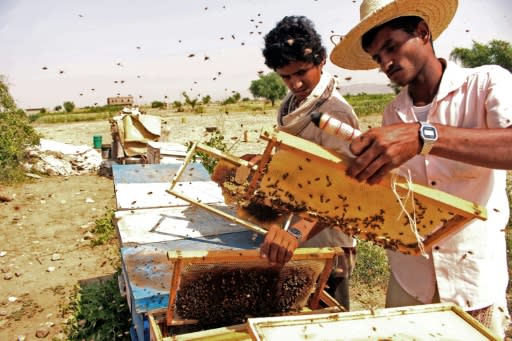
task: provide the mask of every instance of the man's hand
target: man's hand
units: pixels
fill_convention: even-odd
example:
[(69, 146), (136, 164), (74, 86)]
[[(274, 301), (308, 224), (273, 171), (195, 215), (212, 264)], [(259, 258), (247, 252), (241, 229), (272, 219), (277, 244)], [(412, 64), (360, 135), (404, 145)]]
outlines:
[(421, 145), (419, 137), (419, 127), (418, 123), (401, 123), (383, 127), (375, 128), (369, 130), (357, 138), (353, 140), (350, 146), (351, 151), (356, 157), (350, 164), (346, 171), (347, 176), (354, 178), (360, 182), (366, 182), (372, 185), (381, 181), (383, 177), (393, 169), (398, 167), (419, 153), (421, 149)]
[(264, 240), (260, 247), (260, 254), (263, 258), (267, 258), (272, 265), (278, 264), (283, 265), (291, 259), (295, 250), (298, 246), (298, 240), (292, 235), (276, 224), (272, 224), (266, 235)]
[(240, 158), (244, 160), (249, 161), (249, 166), (251, 167), (255, 165), (260, 161), (262, 156), (259, 154), (244, 154), (244, 155), (240, 157)]

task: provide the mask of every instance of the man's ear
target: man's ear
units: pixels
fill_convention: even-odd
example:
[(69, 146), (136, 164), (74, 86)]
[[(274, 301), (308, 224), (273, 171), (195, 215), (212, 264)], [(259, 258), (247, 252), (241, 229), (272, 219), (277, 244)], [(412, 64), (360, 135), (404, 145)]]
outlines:
[(419, 38), (421, 38), (424, 43), (430, 43), (432, 39), (430, 30), (427, 24), (424, 20), (421, 20), (418, 24), (417, 28), (416, 29), (416, 33)]

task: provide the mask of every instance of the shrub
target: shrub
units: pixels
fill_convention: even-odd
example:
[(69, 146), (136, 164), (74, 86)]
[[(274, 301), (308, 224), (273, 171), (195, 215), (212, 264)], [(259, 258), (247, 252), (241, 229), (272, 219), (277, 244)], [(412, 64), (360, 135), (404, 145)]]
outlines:
[(165, 103), (164, 103), (160, 101), (154, 101), (152, 102), (151, 103), (151, 108), (155, 108), (162, 109), (165, 107)]
[(194, 113), (200, 114), (205, 113), (205, 107), (202, 105), (200, 105), (194, 108)]
[(39, 134), (30, 126), (28, 117), (24, 111), (17, 109), (13, 99), (9, 93), (8, 88), (0, 77), (0, 183), (8, 183), (21, 181), (25, 178), (24, 171), (21, 164), (25, 156), (25, 149), (29, 146), (39, 144), (40, 138)]
[(175, 101), (172, 103), (172, 107), (177, 111), (175, 112), (182, 112), (184, 111), (183, 104), (183, 103), (179, 101)]
[(120, 272), (119, 269), (110, 279), (87, 285), (79, 288), (74, 294), (74, 300), (66, 310), (74, 315), (68, 319), (67, 334), (69, 340), (130, 340), (129, 328), (131, 323), (129, 310), (126, 303), (126, 299), (120, 295), (117, 279)]
[(356, 264), (352, 276), (352, 280), (357, 283), (372, 287), (378, 286), (382, 287), (387, 285), (388, 279), (390, 273), (385, 250), (369, 241), (358, 241), (357, 248), (357, 257)]
[(100, 218), (95, 221), (95, 226), (92, 231), (96, 237), (91, 243), (93, 246), (105, 244), (116, 238), (114, 224), (113, 220), (114, 218), (114, 211), (111, 209), (109, 209), (104, 216)]
[[(203, 143), (220, 151), (227, 151), (227, 145), (224, 140), (224, 137), (220, 131), (217, 130), (209, 134), (209, 138)], [(200, 161), (209, 173), (210, 174), (212, 173), (217, 163), (217, 159), (204, 152), (195, 152), (197, 153), (193, 156), (194, 160), (199, 159)], [(192, 143), (188, 143), (188, 149), (192, 148)]]
[(201, 101), (203, 105), (208, 105), (211, 101), (211, 96), (209, 95), (205, 95), (207, 96), (202, 97)]
[(236, 102), (236, 100), (232, 97), (228, 97), (228, 98), (223, 101), (222, 100), (222, 105), (235, 104)]
[(121, 110), (122, 110), (124, 106), (122, 105), (104, 105), (102, 106), (96, 106), (92, 107), (88, 106), (84, 108), (83, 112), (86, 113), (98, 113), (105, 112), (112, 113), (117, 113)]
[(63, 104), (64, 110), (68, 113), (72, 112), (75, 108), (75, 104), (73, 102), (69, 101), (65, 101)]

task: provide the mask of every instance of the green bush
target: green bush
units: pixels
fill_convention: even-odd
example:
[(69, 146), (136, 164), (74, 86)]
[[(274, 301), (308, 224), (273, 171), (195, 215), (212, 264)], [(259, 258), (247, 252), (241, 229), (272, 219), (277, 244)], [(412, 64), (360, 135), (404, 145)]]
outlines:
[(365, 285), (369, 287), (377, 287), (375, 286), (383, 287), (387, 285), (390, 273), (386, 254), (385, 250), (369, 241), (358, 241), (357, 248), (357, 256), (356, 265), (353, 272), (351, 280), (355, 283)]
[(65, 101), (63, 104), (64, 110), (68, 113), (72, 113), (75, 108), (75, 104), (73, 102), (69, 101)]
[(6, 183), (19, 182), (25, 179), (24, 171), (21, 164), (25, 157), (25, 151), (27, 147), (39, 144), (40, 138), (39, 134), (30, 126), (29, 120), (25, 112), (16, 108), (14, 101), (9, 93), (8, 88), (0, 76), (0, 183)]
[(113, 222), (114, 216), (114, 209), (109, 209), (104, 216), (100, 218), (95, 221), (95, 226), (92, 230), (92, 233), (95, 234), (95, 239), (93, 239), (91, 244), (94, 246), (98, 245), (102, 245), (107, 243), (116, 238), (115, 232), (114, 221)]
[[(224, 137), (221, 132), (217, 130), (211, 133), (210, 134), (208, 139), (203, 143), (211, 147), (221, 151), (227, 151), (227, 145), (224, 140)], [(199, 159), (210, 175), (212, 173), (217, 163), (217, 159), (204, 152), (198, 152), (193, 156), (194, 160)], [(192, 143), (189, 143), (187, 148), (191, 149)]]
[(130, 335), (129, 331), (131, 320), (130, 314), (125, 298), (121, 296), (117, 280), (120, 270), (118, 270), (110, 279), (91, 284), (78, 288), (74, 295), (74, 300), (67, 309), (67, 313), (71, 313), (72, 317), (68, 319), (68, 324), (66, 329), (68, 340), (130, 340)]
[(155, 108), (162, 109), (165, 107), (165, 103), (161, 101), (155, 101), (151, 102), (151, 108)]
[(198, 105), (200, 106), (196, 106), (194, 109), (194, 113), (199, 114), (205, 113), (205, 107), (202, 105)]
[(100, 113), (104, 112), (113, 113), (117, 113), (122, 110), (124, 106), (122, 105), (106, 105), (102, 106), (96, 106), (90, 107), (92, 106), (87, 106), (81, 110), (84, 113)]

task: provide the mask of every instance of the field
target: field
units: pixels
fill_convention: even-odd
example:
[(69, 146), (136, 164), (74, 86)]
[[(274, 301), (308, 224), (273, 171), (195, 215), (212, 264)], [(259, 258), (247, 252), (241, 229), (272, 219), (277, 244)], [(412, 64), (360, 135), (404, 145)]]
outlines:
[[(10, 195), (14, 200), (3, 203), (0, 212), (0, 224), (4, 233), (0, 234), (0, 252), (6, 252), (0, 259), (2, 274), (0, 289), (0, 340), (17, 340), (20, 335), (32, 340), (37, 333), (47, 334), (46, 339), (67, 340), (70, 324), (91, 330), (118, 318), (119, 310), (127, 311), (121, 300), (114, 313), (105, 311), (105, 307), (98, 308), (105, 300), (93, 301), (94, 312), (87, 312), (83, 306), (79, 317), (76, 321), (76, 295), (86, 284), (115, 273), (119, 267), (118, 245), (115, 240), (105, 245), (93, 246), (90, 238), (99, 221), (107, 217), (115, 207), (113, 185), (110, 179), (93, 175), (63, 178), (57, 177), (43, 177), (19, 185), (0, 187), (0, 194)], [(218, 127), (229, 151), (235, 155), (261, 152), (265, 144), (257, 138), (264, 131), (271, 131), (275, 124), (275, 109), (262, 107), (243, 111), (233, 109), (223, 110), (217, 109), (203, 113), (179, 113), (169, 110), (156, 110), (148, 109), (148, 113), (159, 115), (171, 128), (171, 141), (185, 144), (191, 141), (206, 141), (212, 136), (206, 133), (205, 127)], [(107, 119), (79, 122), (68, 119), (68, 123), (34, 123), (34, 127), (46, 138), (77, 145), (92, 145), (93, 136), (101, 134), (105, 143), (110, 143), (110, 126)], [(383, 273), (376, 274), (381, 280), (379, 285), (368, 286), (363, 283), (374, 265), (362, 253), (359, 258), (355, 276), (360, 278), (351, 285), (352, 310), (382, 307), (384, 303)], [(380, 118), (378, 113), (361, 117), (362, 130), (378, 125)], [(123, 326), (116, 326), (116, 339), (129, 339)], [(97, 316), (100, 308), (104, 321), (90, 321), (83, 316)], [(371, 256), (382, 257), (374, 249), (364, 251)], [(248, 133), (247, 143), (242, 139), (245, 129)], [(111, 300), (106, 302), (112, 308)], [(93, 322), (98, 325), (90, 327)]]

